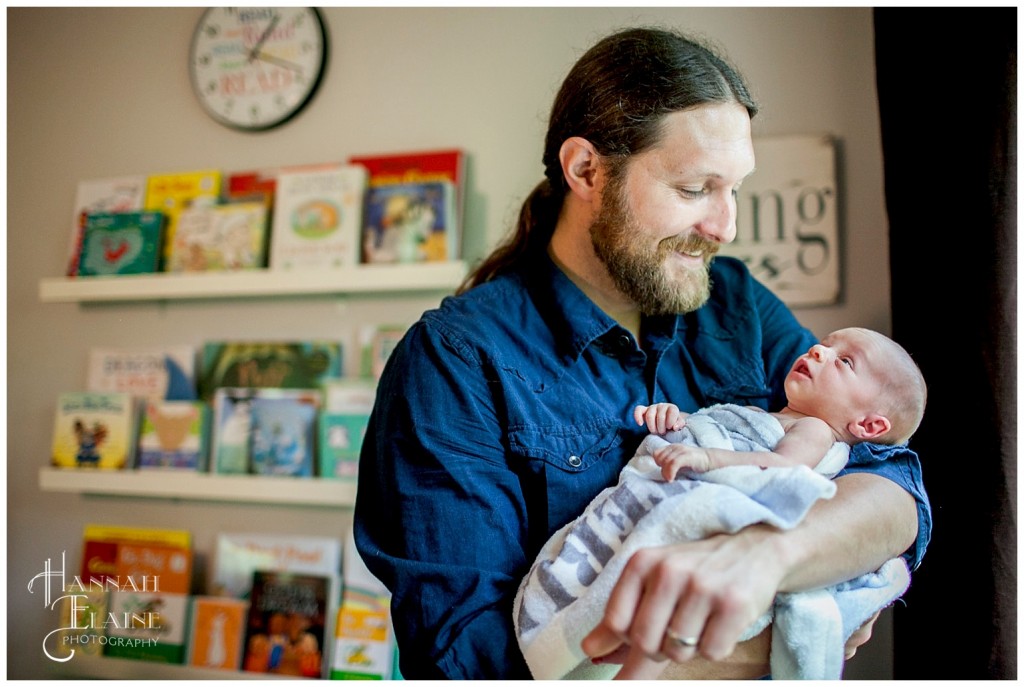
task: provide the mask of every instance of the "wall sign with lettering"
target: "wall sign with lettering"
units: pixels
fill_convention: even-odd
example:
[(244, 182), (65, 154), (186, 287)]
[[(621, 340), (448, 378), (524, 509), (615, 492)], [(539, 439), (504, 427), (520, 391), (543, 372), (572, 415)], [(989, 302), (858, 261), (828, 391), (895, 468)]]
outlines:
[(737, 235), (734, 242), (723, 247), (720, 253), (742, 259), (754, 275), (789, 306), (833, 304), (838, 301), (840, 289), (840, 261), (837, 222), (837, 195), (835, 165), (835, 142), (830, 136), (782, 136), (755, 138), (756, 171), (742, 184), (737, 197)]

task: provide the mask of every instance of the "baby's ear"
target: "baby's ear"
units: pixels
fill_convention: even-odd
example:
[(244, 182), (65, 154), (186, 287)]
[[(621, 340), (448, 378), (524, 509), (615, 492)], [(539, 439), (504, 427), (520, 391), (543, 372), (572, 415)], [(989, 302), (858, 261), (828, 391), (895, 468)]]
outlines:
[(850, 423), (847, 428), (850, 433), (855, 437), (861, 440), (868, 441), (884, 435), (891, 429), (891, 423), (888, 418), (875, 414), (871, 414)]

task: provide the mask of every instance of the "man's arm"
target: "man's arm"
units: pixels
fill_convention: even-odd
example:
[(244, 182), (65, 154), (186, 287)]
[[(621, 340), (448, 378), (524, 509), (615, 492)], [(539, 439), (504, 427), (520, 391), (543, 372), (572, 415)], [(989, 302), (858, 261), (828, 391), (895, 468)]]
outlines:
[[(917, 521), (914, 499), (905, 491), (885, 478), (863, 473), (837, 477), (838, 494), (831, 500), (819, 502), (797, 528), (783, 532), (767, 526), (751, 526), (734, 535), (722, 535), (695, 542), (639, 551), (628, 563), (611, 596), (603, 620), (583, 642), (583, 649), (591, 656), (606, 655), (625, 642), (632, 648), (621, 677), (649, 670), (652, 660), (687, 661), (699, 652), (704, 657), (718, 662), (731, 654), (741, 633), (769, 607), (776, 593), (798, 591), (834, 584), (878, 568), (884, 561), (899, 554), (914, 543)], [(665, 639), (669, 627), (679, 636), (699, 638), (696, 648), (685, 647)]]

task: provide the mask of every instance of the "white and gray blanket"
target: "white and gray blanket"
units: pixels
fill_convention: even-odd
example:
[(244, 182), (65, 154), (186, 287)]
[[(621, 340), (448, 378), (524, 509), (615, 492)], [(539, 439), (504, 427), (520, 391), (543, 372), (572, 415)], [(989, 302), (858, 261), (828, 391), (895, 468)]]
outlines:
[[(816, 500), (831, 498), (837, 489), (829, 479), (841, 470), (849, 455), (849, 446), (838, 442), (813, 471), (805, 466), (787, 468), (727, 467), (703, 473), (686, 472), (665, 483), (650, 454), (660, 445), (683, 442), (705, 447), (748, 451), (771, 450), (783, 435), (781, 424), (767, 412), (735, 405), (717, 405), (689, 415), (685, 429), (662, 436), (649, 435), (621, 473), (618, 484), (601, 491), (580, 517), (564, 526), (545, 544), (517, 593), (514, 608), (514, 624), (521, 649), (535, 679), (612, 678), (620, 666), (592, 664), (580, 647), (581, 640), (601, 621), (609, 594), (631, 554), (642, 548), (701, 539), (717, 533), (732, 533), (758, 522), (789, 530), (799, 523)], [(771, 669), (773, 679), (839, 679), (842, 673), (844, 641), (866, 620), (901, 596), (909, 584), (909, 573), (903, 559), (892, 559), (875, 572), (822, 590), (778, 595), (771, 609), (746, 630), (742, 639), (752, 638), (773, 622)]]

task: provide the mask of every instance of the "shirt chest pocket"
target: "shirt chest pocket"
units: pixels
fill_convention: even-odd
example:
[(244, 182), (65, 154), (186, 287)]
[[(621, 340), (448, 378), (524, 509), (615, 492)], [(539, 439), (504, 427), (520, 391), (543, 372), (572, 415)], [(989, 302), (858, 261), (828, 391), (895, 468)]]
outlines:
[(510, 458), (517, 464), (513, 467), (520, 476), (530, 519), (531, 538), (542, 535), (545, 539), (562, 525), (580, 515), (590, 500), (604, 488), (615, 483), (619, 471), (627, 459), (628, 447), (618, 419), (575, 425), (546, 425), (521, 427), (509, 431)]

